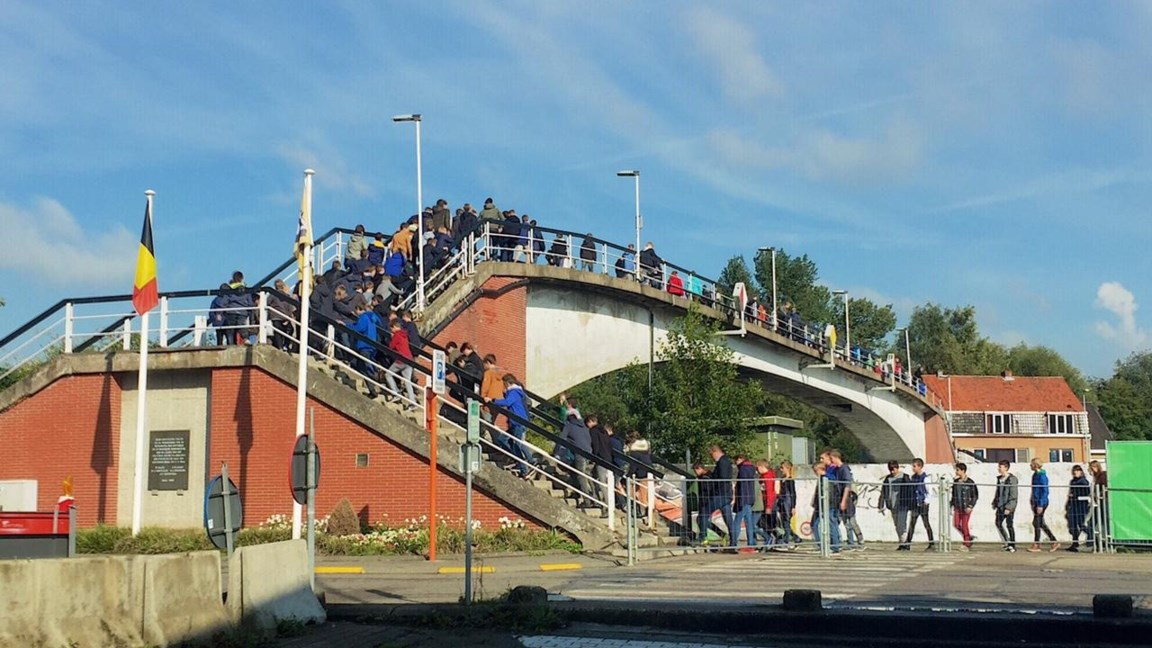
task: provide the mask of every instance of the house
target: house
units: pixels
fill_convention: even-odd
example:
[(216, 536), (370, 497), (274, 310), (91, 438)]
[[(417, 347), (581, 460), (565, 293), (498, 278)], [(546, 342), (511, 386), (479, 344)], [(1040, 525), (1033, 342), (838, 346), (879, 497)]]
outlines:
[(1036, 457), (1046, 462), (1087, 462), (1090, 458), (1090, 438), (1088, 412), (1063, 377), (1022, 377), (1006, 372), (999, 376), (966, 376), (924, 375), (923, 380), (945, 408), (945, 420), (955, 449), (980, 461), (994, 462), (1003, 459), (1016, 463), (1025, 463)]
[(1090, 442), (1090, 449), (1091, 458), (1102, 462), (1106, 460), (1106, 448), (1107, 442), (1115, 440), (1114, 436), (1106, 422), (1104, 420), (1096, 404), (1086, 403), (1088, 410), (1088, 416), (1089, 428), (1091, 437)]

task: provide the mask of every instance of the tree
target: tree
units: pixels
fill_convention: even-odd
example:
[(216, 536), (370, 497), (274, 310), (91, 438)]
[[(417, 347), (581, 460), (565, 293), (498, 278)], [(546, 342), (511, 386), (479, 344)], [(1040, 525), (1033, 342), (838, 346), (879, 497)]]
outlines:
[(648, 436), (656, 453), (671, 457), (681, 457), (687, 449), (695, 456), (704, 456), (710, 444), (719, 443), (729, 450), (737, 451), (748, 443), (751, 432), (749, 421), (757, 415), (757, 406), (760, 402), (760, 385), (739, 375), (733, 352), (717, 333), (719, 325), (691, 309), (685, 317), (678, 319), (658, 348), (651, 390), (648, 386), (646, 365), (634, 363), (622, 370), (587, 382), (572, 390), (571, 395), (583, 412), (612, 416), (620, 433), (628, 429), (638, 429)]
[(1095, 390), (1101, 414), (1118, 440), (1152, 440), (1152, 350), (1141, 353), (1133, 354), (1123, 361), (1118, 361), (1113, 377), (1096, 383)]
[(738, 255), (730, 258), (721, 272), (717, 281), (717, 289), (720, 294), (731, 295), (736, 284), (740, 282), (744, 283), (751, 297), (759, 294), (755, 281), (743, 256)]
[[(951, 309), (930, 303), (915, 308), (909, 322), (909, 340), (915, 364), (924, 366), (927, 372), (940, 372), (959, 375), (989, 375), (998, 373), (1007, 368), (1007, 354), (1002, 346), (988, 340), (980, 335), (975, 319), (975, 307), (969, 306)], [(903, 355), (903, 347), (897, 344), (892, 349), (899, 355)]]
[[(776, 287), (778, 304), (782, 307), (786, 303), (791, 303), (806, 322), (819, 323), (834, 322), (835, 315), (831, 302), (831, 291), (825, 286), (817, 284), (819, 273), (815, 262), (806, 255), (794, 257), (781, 250), (776, 251)], [(755, 258), (754, 269), (756, 278), (771, 300), (772, 280), (772, 269), (771, 252), (759, 252)]]
[(1057, 352), (1049, 347), (1041, 346), (1031, 346), (1021, 343), (1007, 350), (1007, 365), (1015, 374), (1023, 376), (1063, 376), (1075, 393), (1080, 394), (1087, 388), (1088, 384), (1079, 370), (1074, 367)]
[[(868, 350), (878, 350), (882, 348), (884, 339), (892, 332), (896, 323), (896, 315), (891, 305), (879, 306), (867, 298), (849, 298), (850, 333), (853, 346)], [(836, 300), (833, 322), (841, 333), (844, 320), (843, 300)]]

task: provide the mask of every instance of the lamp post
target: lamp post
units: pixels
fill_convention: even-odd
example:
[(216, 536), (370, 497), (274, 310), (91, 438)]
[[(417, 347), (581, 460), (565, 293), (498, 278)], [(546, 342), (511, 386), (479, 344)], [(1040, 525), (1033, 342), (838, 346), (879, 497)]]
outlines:
[(778, 331), (777, 277), (776, 270), (776, 249), (773, 245), (772, 247), (763, 247), (759, 248), (759, 252), (769, 252), (771, 256), (772, 318), (773, 330)]
[(622, 177), (633, 177), (635, 182), (635, 217), (636, 239), (634, 255), (634, 267), (636, 279), (640, 280), (640, 267), (639, 258), (641, 241), (642, 221), (640, 206), (640, 170), (624, 170), (617, 172), (617, 176)]
[(845, 325), (845, 343), (844, 345), (849, 362), (851, 362), (850, 325), (849, 304), (848, 290), (834, 290), (833, 295), (841, 296), (843, 297)]
[(909, 327), (903, 327), (902, 329), (898, 329), (898, 331), (902, 331), (904, 335), (907, 367), (909, 371), (913, 370), (912, 360), (910, 354)]
[(416, 261), (418, 270), (416, 305), (416, 311), (423, 311), (425, 307), (425, 269), (423, 263), (422, 249), (424, 242), (422, 187), (421, 150), (421, 114), (407, 114), (403, 115), (397, 115), (392, 118), (394, 122), (415, 122), (417, 202), (418, 241), (416, 247), (419, 257)]

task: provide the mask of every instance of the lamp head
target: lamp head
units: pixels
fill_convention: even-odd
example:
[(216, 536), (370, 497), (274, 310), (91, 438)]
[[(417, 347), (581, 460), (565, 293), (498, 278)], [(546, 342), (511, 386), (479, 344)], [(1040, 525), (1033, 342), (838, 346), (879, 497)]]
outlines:
[(619, 177), (637, 177), (641, 174), (639, 170), (624, 170), (616, 172)]
[(403, 114), (399, 115), (393, 116), (392, 120), (395, 122), (417, 122), (421, 121), (421, 114)]

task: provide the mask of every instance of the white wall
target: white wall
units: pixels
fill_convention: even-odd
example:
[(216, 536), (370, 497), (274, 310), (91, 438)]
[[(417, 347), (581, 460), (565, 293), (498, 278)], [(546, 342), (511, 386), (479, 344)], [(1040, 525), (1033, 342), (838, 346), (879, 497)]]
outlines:
[[(877, 507), (880, 484), (888, 472), (886, 464), (852, 465), (855, 487), (859, 495), (857, 503), (857, 520), (866, 541), (896, 542), (897, 538), (890, 514), (881, 514)], [(979, 498), (970, 520), (970, 530), (979, 542), (1000, 543), (992, 507), (997, 471), (995, 463), (969, 464), (968, 476), (977, 483)], [(1046, 523), (1061, 542), (1070, 541), (1064, 510), (1073, 463), (1052, 463), (1044, 465), (1049, 479), (1049, 509), (1045, 516)], [(1011, 471), (1019, 481), (1019, 505), (1014, 519), (1018, 544), (1030, 544), (1032, 540), (1032, 514), (1029, 506), (1031, 471), (1026, 464), (1014, 464)], [(797, 480), (798, 504), (794, 528), (809, 521), (812, 513), (811, 501), (815, 486), (810, 467), (796, 466), (796, 475), (806, 481)], [(943, 474), (950, 482), (955, 474), (950, 464), (929, 464), (924, 468), (933, 482)], [(938, 487), (934, 484), (929, 487), (930, 514), (934, 532), (940, 537), (941, 530), (936, 527)], [(926, 542), (926, 536), (922, 528), (917, 527), (916, 542)], [(951, 537), (958, 543), (960, 536), (953, 528)], [(904, 465), (905, 472), (911, 475), (911, 466)], [(951, 526), (951, 511), (949, 507), (948, 521)]]

